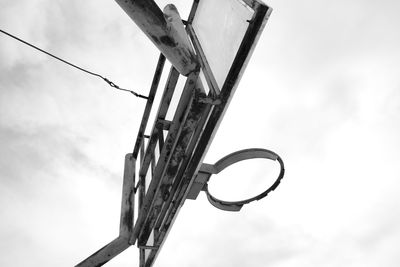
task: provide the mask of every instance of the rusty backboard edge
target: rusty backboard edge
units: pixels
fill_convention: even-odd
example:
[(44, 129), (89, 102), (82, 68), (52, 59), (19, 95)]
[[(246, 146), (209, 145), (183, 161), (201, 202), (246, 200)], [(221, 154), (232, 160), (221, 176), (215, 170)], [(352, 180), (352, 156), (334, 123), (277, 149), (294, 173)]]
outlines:
[(192, 23), (197, 10), (198, 5), (199, 1), (200, 0), (194, 0), (192, 5), (191, 10), (188, 17), (187, 24), (191, 24)]

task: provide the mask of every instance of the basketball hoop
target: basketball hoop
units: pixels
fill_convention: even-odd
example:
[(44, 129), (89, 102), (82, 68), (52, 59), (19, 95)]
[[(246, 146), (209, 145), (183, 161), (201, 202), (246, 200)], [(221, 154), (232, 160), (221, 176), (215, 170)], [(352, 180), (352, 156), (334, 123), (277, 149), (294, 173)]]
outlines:
[[(206, 194), (209, 201), (214, 207), (227, 211), (239, 211), (244, 205), (257, 200), (257, 201), (267, 196), (269, 193), (277, 188), (284, 175), (285, 170), (283, 161), (277, 154), (269, 150), (257, 148), (247, 149), (238, 151), (230, 154), (226, 156), (218, 161), (214, 165), (208, 164), (202, 164), (197, 177), (196, 176), (196, 181), (205, 181), (204, 185), (202, 189)], [(209, 192), (208, 187), (208, 182), (212, 174), (217, 174), (224, 170), (227, 167), (237, 162), (255, 158), (263, 158), (276, 161), (280, 164), (280, 172), (277, 178), (273, 184), (262, 193), (254, 197), (243, 200), (237, 201), (229, 201), (221, 200), (215, 197)]]
[[(276, 189), (284, 175), (284, 166), (280, 157), (272, 151), (257, 148), (242, 150), (228, 155), (212, 165), (203, 163), (204, 158), (216, 133), (253, 52), (272, 9), (260, 0), (194, 0), (188, 19), (184, 23), (175, 6), (167, 5), (162, 12), (154, 0), (115, 0), (153, 43), (160, 53), (133, 151), (126, 156), (124, 174), (119, 236), (77, 265), (77, 267), (88, 267), (101, 266), (132, 245), (137, 244), (139, 251), (139, 266), (152, 266), (178, 214), (186, 199), (196, 199), (200, 191), (205, 191), (211, 204), (220, 209), (230, 211), (239, 211), (243, 205), (263, 198), (271, 191)], [(207, 184), (212, 174), (217, 174), (234, 163), (252, 158), (263, 158), (280, 162), (280, 172), (275, 182), (264, 192), (252, 198), (239, 201), (226, 201), (217, 199), (209, 192)], [(166, 59), (171, 65), (158, 106), (154, 101), (164, 69)], [(184, 76), (184, 84), (177, 83)], [(176, 100), (176, 107), (170, 104)]]

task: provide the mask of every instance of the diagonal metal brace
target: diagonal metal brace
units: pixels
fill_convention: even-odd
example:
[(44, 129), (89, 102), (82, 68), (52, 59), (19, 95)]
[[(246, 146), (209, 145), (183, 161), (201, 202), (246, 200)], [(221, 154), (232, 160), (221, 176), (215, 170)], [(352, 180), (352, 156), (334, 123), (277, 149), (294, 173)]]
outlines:
[(75, 267), (94, 267), (101, 266), (125, 250), (132, 244), (128, 243), (133, 231), (134, 221), (134, 208), (135, 186), (135, 166), (136, 160), (130, 153), (125, 156), (125, 161), (121, 207), (120, 230), (119, 236), (77, 265)]

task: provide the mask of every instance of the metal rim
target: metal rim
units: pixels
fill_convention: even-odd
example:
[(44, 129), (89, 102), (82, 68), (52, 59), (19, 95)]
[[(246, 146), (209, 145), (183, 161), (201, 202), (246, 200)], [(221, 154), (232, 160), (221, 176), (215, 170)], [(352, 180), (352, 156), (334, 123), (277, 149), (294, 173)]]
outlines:
[[(257, 201), (265, 197), (272, 191), (276, 189), (280, 183), (284, 175), (285, 171), (283, 160), (276, 153), (269, 150), (263, 149), (248, 149), (233, 153), (225, 157), (213, 165), (214, 169), (213, 174), (218, 173), (227, 167), (239, 161), (255, 158), (264, 158), (272, 160), (276, 160), (280, 165), (280, 172), (277, 178), (273, 184), (263, 192), (254, 197), (243, 200), (237, 201), (229, 201), (221, 200), (215, 197), (209, 192), (208, 188), (208, 184), (206, 184), (204, 190), (210, 203), (214, 206), (220, 209), (228, 211), (239, 211), (242, 207), (244, 205), (257, 200)], [(238, 155), (242, 155), (242, 157), (238, 158)]]

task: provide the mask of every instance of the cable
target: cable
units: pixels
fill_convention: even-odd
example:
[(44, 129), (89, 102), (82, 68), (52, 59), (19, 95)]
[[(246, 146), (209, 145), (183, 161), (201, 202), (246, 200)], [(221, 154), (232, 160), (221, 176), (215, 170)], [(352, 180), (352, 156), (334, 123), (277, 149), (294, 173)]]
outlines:
[(43, 53), (60, 61), (79, 70), (91, 75), (98, 77), (102, 79), (112, 87), (119, 90), (124, 91), (130, 92), (131, 93), (137, 97), (148, 99), (146, 96), (139, 94), (134, 91), (122, 88), (121, 88), (117, 85), (108, 79), (101, 75), (90, 71), (80, 67), (76, 65), (58, 57), (38, 47), (19, 38), (1, 29), (0, 28), (0, 32), (1, 32), (6, 35), (31, 47)]

